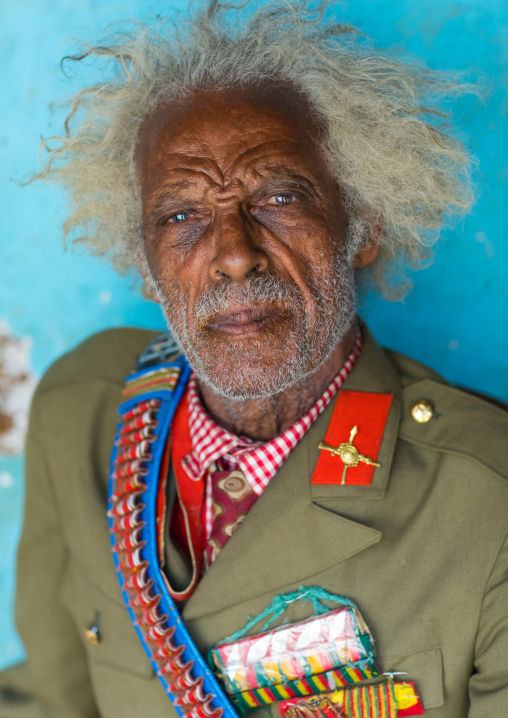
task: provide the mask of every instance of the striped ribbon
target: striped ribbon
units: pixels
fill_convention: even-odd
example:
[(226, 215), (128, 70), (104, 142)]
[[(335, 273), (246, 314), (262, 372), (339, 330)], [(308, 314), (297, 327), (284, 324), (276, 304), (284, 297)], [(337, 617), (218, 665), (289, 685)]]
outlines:
[(230, 696), (230, 700), (243, 712), (247, 712), (271, 703), (299, 697), (309, 696), (328, 691), (344, 686), (371, 679), (379, 675), (379, 674), (371, 660), (363, 662), (362, 666), (345, 666), (335, 670), (293, 681), (241, 692)]

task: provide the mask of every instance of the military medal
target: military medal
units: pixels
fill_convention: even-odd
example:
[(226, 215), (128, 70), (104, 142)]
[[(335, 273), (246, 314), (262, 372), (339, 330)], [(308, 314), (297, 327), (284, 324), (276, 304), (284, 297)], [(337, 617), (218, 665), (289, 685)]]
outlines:
[[(300, 696), (307, 696), (376, 677), (375, 654), (372, 636), (355, 604), (347, 598), (334, 595), (317, 586), (306, 586), (295, 592), (280, 595), (257, 617), (250, 620), (245, 628), (214, 646), (210, 652), (211, 665), (234, 704), (243, 712), (256, 709), (262, 705)], [(301, 622), (286, 625), (255, 635), (246, 635), (257, 623), (263, 621), (265, 630), (295, 601), (311, 602), (316, 615)], [(337, 608), (330, 610), (328, 603), (338, 604)]]
[(329, 451), (334, 456), (338, 456), (344, 465), (341, 481), (341, 485), (346, 484), (346, 473), (349, 467), (356, 467), (360, 461), (371, 466), (379, 467), (381, 465), (373, 461), (368, 457), (364, 456), (358, 452), (357, 448), (353, 445), (353, 441), (358, 431), (358, 427), (354, 426), (350, 433), (349, 442), (341, 444), (335, 448), (321, 441), (318, 446), (319, 449)]

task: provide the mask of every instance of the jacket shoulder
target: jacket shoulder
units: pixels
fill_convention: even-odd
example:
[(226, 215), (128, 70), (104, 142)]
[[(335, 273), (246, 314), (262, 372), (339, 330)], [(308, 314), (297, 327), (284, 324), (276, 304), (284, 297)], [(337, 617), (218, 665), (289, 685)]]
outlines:
[(395, 367), (399, 375), (401, 383), (403, 387), (410, 385), (420, 380), (427, 379), (431, 379), (444, 384), (450, 385), (441, 375), (426, 365), (413, 359), (408, 356), (392, 350), (384, 349), (391, 362)]
[[(401, 439), (426, 448), (470, 459), (508, 482), (508, 411), (500, 407), (502, 402), (491, 401), (452, 385), (438, 374), (422, 364), (390, 352), (390, 357), (400, 372), (402, 387), (402, 411), (399, 435)], [(422, 415), (416, 407), (422, 403), (430, 409)]]
[(134, 370), (139, 356), (160, 332), (134, 328), (114, 328), (97, 333), (88, 338), (71, 351), (60, 358), (47, 370), (38, 387), (38, 393), (48, 391), (71, 384), (85, 381), (110, 383), (122, 385), (128, 373)]

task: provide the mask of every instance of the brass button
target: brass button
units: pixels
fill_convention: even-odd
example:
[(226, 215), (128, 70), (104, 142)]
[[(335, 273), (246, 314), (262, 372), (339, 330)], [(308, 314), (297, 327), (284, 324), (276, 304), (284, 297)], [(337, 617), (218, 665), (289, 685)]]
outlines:
[(85, 637), (91, 644), (96, 645), (100, 644), (101, 638), (100, 633), (98, 627), (93, 625), (87, 628), (83, 629)]
[(413, 404), (411, 411), (412, 418), (418, 423), (426, 423), (432, 418), (434, 411), (432, 404), (426, 400), (419, 400)]

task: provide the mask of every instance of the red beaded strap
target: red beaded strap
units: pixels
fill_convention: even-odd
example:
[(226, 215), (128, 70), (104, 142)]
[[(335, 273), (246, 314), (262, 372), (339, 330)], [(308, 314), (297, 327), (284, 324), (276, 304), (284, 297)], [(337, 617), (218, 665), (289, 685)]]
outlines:
[(142, 633), (153, 662), (157, 665), (159, 677), (166, 683), (175, 703), (185, 718), (221, 718), (223, 710), (212, 706), (213, 696), (203, 691), (203, 677), (193, 678), (193, 661), (184, 662), (182, 658), (186, 646), (176, 644), (173, 640), (175, 629), (167, 626), (167, 617), (159, 611), (160, 596), (156, 593), (153, 580), (146, 578), (148, 563), (142, 559), (142, 550), (146, 543), (140, 539), (140, 532), (144, 525), (140, 518), (140, 514), (144, 508), (143, 495), (147, 487), (145, 482), (146, 472), (145, 464), (151, 458), (150, 447), (155, 438), (154, 432), (157, 426), (157, 411), (161, 404), (160, 400), (152, 399), (140, 403), (123, 414), (117, 441), (117, 452), (112, 473), (113, 485), (109, 515), (112, 523), (113, 548), (118, 560), (118, 568), (123, 580), (123, 589), (127, 597), (129, 607), (135, 617), (135, 623)]

